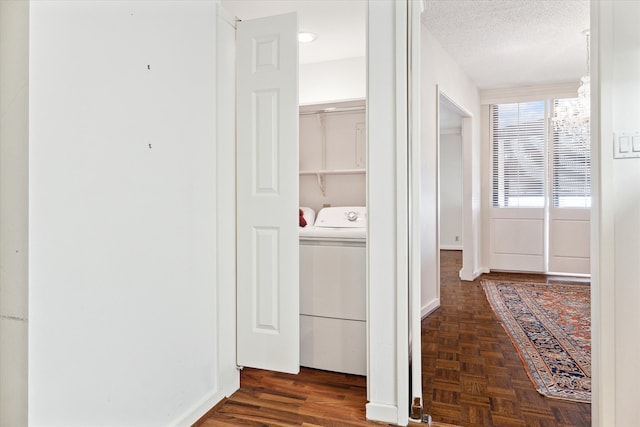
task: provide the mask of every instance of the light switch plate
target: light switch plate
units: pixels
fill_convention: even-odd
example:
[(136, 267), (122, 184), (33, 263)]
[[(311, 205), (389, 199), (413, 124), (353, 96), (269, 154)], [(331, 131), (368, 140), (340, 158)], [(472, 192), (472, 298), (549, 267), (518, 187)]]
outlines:
[(613, 154), (615, 159), (630, 158), (640, 158), (640, 133), (639, 129), (634, 131), (619, 131), (614, 133), (614, 142), (613, 146), (614, 150)]

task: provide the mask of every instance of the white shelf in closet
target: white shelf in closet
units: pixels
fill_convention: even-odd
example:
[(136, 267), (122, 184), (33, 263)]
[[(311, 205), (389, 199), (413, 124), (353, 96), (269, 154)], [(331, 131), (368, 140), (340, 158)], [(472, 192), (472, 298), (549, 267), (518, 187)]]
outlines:
[(338, 169), (316, 170), (303, 170), (299, 171), (299, 175), (335, 175), (342, 174), (346, 175), (351, 174), (365, 174), (367, 169), (361, 168), (357, 168), (355, 169)]

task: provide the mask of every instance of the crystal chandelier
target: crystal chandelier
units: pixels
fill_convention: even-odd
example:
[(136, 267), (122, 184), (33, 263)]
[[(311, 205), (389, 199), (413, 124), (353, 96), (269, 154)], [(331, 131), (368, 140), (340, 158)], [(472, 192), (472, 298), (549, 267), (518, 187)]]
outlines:
[(555, 108), (553, 121), (555, 130), (561, 132), (578, 137), (589, 138), (590, 132), (590, 61), (589, 30), (585, 30), (587, 57), (587, 74), (581, 78), (577, 93), (578, 98), (563, 99), (556, 103)]

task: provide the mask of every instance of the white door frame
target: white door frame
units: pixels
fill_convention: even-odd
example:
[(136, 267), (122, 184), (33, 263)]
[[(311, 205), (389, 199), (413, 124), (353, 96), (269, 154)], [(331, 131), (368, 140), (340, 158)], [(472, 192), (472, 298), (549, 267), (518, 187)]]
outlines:
[(463, 280), (474, 280), (476, 276), (473, 261), (476, 256), (473, 235), (473, 195), (472, 191), (473, 177), (470, 171), (472, 148), (472, 114), (458, 103), (438, 86), (436, 90), (437, 102), (437, 119), (438, 124), (436, 146), (437, 160), (436, 189), (437, 217), (436, 236), (438, 248), (436, 265), (437, 269), (437, 298), (440, 299), (440, 259), (439, 255), (440, 249), (440, 103), (443, 98), (454, 107), (462, 118), (461, 128), (463, 173), (462, 181), (463, 189), (463, 204), (462, 208), (463, 220), (462, 234), (463, 240), (462, 267), (458, 276)]
[[(412, 259), (419, 259), (415, 238), (410, 238), (409, 175), (408, 80), (408, 5), (416, 6), (414, 1), (370, 0), (368, 4), (367, 99), (368, 173), (367, 177), (368, 233), (367, 255), (368, 275), (368, 402), (366, 412), (367, 419), (403, 425), (407, 425), (409, 414), (409, 277), (415, 280), (415, 275), (409, 272), (409, 246), (412, 246)], [(419, 64), (414, 64), (413, 71), (419, 68)], [(419, 267), (419, 263), (413, 262), (412, 267)], [(418, 224), (413, 217), (410, 224)], [(411, 212), (415, 213), (415, 206), (411, 206)], [(410, 234), (415, 237), (417, 229)]]

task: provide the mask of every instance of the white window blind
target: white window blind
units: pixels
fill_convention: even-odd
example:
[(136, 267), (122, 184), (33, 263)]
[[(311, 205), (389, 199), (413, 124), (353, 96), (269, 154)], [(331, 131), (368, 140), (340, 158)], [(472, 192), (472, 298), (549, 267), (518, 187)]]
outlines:
[[(551, 194), (552, 206), (556, 208), (589, 208), (591, 204), (591, 185), (590, 168), (591, 164), (590, 147), (590, 138), (588, 133), (573, 132), (554, 128), (552, 144), (552, 183)], [(568, 110), (571, 106), (573, 111), (579, 103), (573, 99), (554, 99), (554, 119), (556, 111)]]
[(518, 103), (492, 105), (492, 125), (493, 187), (492, 206), (497, 207), (544, 207), (545, 201), (545, 162), (546, 140), (546, 114), (545, 101), (535, 101)]

